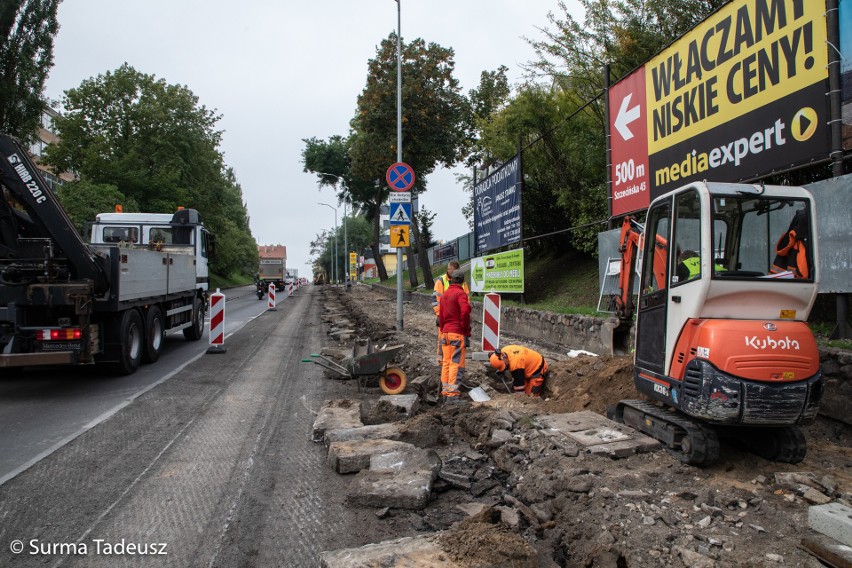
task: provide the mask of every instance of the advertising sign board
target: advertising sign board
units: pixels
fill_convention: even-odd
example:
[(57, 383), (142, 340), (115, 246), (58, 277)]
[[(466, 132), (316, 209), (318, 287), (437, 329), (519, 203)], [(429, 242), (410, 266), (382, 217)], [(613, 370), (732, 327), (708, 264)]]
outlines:
[(470, 291), (475, 292), (518, 293), (524, 293), (524, 263), (523, 248), (471, 259), (471, 274)]
[(481, 254), (489, 250), (519, 242), (521, 237), (521, 185), (520, 156), (518, 155), (487, 177), (474, 185), (474, 229), (477, 253)]
[[(613, 154), (611, 199), (613, 216), (646, 207), (658, 195), (699, 178), (733, 182), (754, 178), (828, 157), (830, 147), (827, 87), (827, 37), (824, 2), (796, 0), (732, 0), (612, 88), (609, 93), (610, 127)], [(635, 137), (641, 136), (643, 123), (647, 153)], [(651, 191), (640, 190), (643, 180)]]

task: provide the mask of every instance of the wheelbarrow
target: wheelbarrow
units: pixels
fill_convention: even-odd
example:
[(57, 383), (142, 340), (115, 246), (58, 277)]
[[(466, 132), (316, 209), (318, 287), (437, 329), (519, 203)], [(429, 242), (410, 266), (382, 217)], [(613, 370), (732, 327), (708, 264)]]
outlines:
[(357, 379), (358, 393), (362, 387), (366, 387), (374, 378), (378, 377), (378, 386), (385, 393), (391, 395), (400, 394), (405, 390), (407, 383), (406, 375), (402, 370), (396, 367), (387, 367), (405, 345), (399, 345), (375, 349), (369, 339), (365, 345), (359, 345), (356, 341), (351, 357), (347, 357), (341, 364), (328, 357), (318, 354), (312, 354), (301, 361), (316, 364), (345, 380), (352, 379)]

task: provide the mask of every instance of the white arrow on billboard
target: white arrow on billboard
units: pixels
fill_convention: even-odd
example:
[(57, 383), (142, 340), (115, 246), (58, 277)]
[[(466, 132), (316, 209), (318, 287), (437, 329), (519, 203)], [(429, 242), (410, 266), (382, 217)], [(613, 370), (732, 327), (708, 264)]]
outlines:
[(629, 128), (629, 124), (636, 120), (640, 117), (640, 108), (639, 104), (629, 109), (629, 104), (632, 97), (632, 93), (628, 93), (624, 98), (619, 109), (614, 125), (625, 141), (629, 140), (634, 136)]

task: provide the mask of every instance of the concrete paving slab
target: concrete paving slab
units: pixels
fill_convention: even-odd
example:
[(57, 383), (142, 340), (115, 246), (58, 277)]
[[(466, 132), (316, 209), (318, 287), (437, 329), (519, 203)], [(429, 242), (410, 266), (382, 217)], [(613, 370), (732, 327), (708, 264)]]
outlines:
[(336, 429), (329, 428), (325, 431), (324, 442), (328, 445), (334, 442), (343, 441), (366, 440), (386, 439), (391, 440), (399, 440), (401, 435), (400, 425), (393, 423), (375, 425), (347, 427), (342, 426)]
[(362, 568), (366, 567), (399, 568), (460, 568), (460, 565), (450, 560), (439, 544), (437, 539), (433, 534), (417, 537), (408, 537), (360, 547), (320, 553), (320, 567), (325, 568)]
[(852, 508), (846, 506), (837, 502), (808, 507), (808, 521), (809, 525), (812, 529), (825, 535), (847, 546), (852, 547)]
[(405, 442), (382, 439), (375, 440), (359, 440), (334, 442), (329, 445), (327, 459), (329, 465), (340, 474), (355, 473), (370, 467), (370, 458), (375, 455), (415, 449), (413, 445)]
[(347, 399), (326, 401), (318, 413), (313, 426), (312, 440), (316, 442), (322, 441), (327, 431), (332, 430), (355, 428), (362, 427), (361, 414), (361, 406), (360, 402)]
[(352, 481), (347, 492), (346, 501), (350, 505), (381, 508), (386, 507), (414, 510), (424, 509), (430, 498), (432, 485), (440, 470), (441, 462), (437, 454), (430, 450), (415, 450), (411, 451), (376, 455), (371, 458), (370, 469), (360, 471)]
[(588, 452), (599, 455), (607, 455), (614, 458), (626, 457), (635, 453), (656, 451), (663, 448), (658, 441), (627, 426), (610, 420), (605, 417), (589, 411), (551, 415), (540, 417), (539, 421), (548, 429), (546, 433), (562, 435), (584, 448)]
[(419, 409), (419, 397), (415, 394), (401, 394), (397, 395), (383, 395), (378, 399), (376, 413), (384, 416), (388, 415), (392, 415), (400, 419), (404, 418), (408, 418), (416, 414)]

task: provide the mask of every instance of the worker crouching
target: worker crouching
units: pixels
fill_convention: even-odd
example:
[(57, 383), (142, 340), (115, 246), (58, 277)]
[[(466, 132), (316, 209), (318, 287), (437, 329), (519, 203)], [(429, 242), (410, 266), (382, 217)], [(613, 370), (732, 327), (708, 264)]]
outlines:
[(541, 354), (531, 349), (517, 345), (508, 345), (491, 353), (489, 359), (490, 365), (499, 373), (507, 372), (511, 375), (513, 383), (512, 388), (515, 394), (524, 393), (529, 396), (540, 397), (543, 388), (544, 380), (548, 372), (547, 362)]
[(462, 400), (460, 395), (459, 386), (464, 371), (466, 351), (466, 345), (471, 332), (470, 327), (470, 319), (471, 307), (467, 296), (462, 286), (464, 282), (464, 274), (461, 270), (457, 270), (452, 273), (450, 285), (442, 294), (439, 305), (439, 316), (440, 342), (443, 356), (441, 370), (442, 395), (447, 402), (458, 402)]

